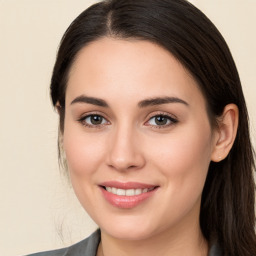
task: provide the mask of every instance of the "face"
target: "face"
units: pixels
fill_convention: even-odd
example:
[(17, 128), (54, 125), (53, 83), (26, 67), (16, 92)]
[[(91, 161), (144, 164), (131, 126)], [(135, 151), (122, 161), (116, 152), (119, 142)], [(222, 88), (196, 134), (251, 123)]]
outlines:
[(211, 128), (206, 110), (206, 104), (203, 96), (194, 80), (186, 70), (169, 52), (159, 46), (147, 41), (131, 41), (106, 38), (94, 42), (82, 49), (71, 69), (66, 94), (66, 103), (63, 142), (72, 184), (75, 192), (82, 205), (85, 209), (104, 232), (116, 238), (129, 239), (144, 239), (165, 232), (172, 232), (187, 228), (192, 225), (198, 224), (201, 195), (213, 150), (214, 133)]

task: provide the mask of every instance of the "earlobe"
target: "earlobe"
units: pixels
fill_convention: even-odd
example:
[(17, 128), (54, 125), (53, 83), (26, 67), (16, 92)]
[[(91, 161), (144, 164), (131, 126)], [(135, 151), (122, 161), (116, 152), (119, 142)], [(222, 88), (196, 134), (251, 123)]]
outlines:
[(222, 116), (219, 119), (218, 123), (218, 127), (216, 130), (216, 134), (211, 157), (211, 160), (215, 162), (219, 162), (226, 158), (230, 151), (232, 147), (236, 137), (238, 125), (239, 115), (238, 107), (234, 104), (229, 104), (225, 106)]
[(60, 116), (61, 107), (60, 103), (58, 102), (60, 101), (58, 101), (55, 106), (55, 108), (57, 111)]

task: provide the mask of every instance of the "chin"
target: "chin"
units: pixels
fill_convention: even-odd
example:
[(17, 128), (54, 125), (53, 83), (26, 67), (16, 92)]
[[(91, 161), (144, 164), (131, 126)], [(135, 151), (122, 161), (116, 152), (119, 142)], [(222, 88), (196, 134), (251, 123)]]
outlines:
[(156, 231), (152, 226), (153, 223), (148, 223), (152, 225), (149, 225), (146, 221), (133, 221), (128, 219), (124, 221), (116, 220), (116, 221), (111, 223), (111, 222), (106, 223), (100, 226), (101, 230), (107, 234), (117, 239), (126, 240), (141, 240), (146, 239), (152, 236)]
[(129, 240), (134, 241), (143, 240), (148, 238), (153, 235), (152, 234), (151, 232), (147, 232), (146, 230), (142, 230), (134, 229), (131, 231), (130, 229), (128, 230), (123, 229), (120, 228), (116, 229), (111, 229), (110, 231), (106, 230), (104, 230), (104, 232), (113, 237), (117, 239), (124, 240)]

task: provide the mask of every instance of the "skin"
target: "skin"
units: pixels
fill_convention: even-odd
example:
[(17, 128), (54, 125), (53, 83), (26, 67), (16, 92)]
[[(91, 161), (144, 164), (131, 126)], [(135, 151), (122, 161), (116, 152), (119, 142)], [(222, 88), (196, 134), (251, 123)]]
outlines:
[[(97, 255), (113, 256), (138, 255), (207, 255), (208, 246), (201, 233), (199, 225), (199, 219), (201, 196), (210, 161), (219, 161), (227, 155), (234, 141), (238, 114), (235, 106), (231, 105), (227, 106), (224, 112), (220, 129), (212, 129), (206, 110), (206, 102), (195, 81), (188, 72), (169, 52), (157, 45), (146, 41), (124, 40), (109, 38), (103, 38), (88, 45), (81, 50), (71, 69), (67, 86), (63, 143), (72, 184), (75, 192), (83, 207), (101, 228), (102, 238)], [(158, 185), (159, 187), (152, 197), (132, 209), (120, 209), (110, 204), (104, 199), (98, 185), (103, 182), (112, 180), (123, 182), (133, 181)], [(137, 104), (143, 100), (166, 96), (179, 98), (187, 104), (176, 102), (143, 107)], [(108, 107), (82, 102), (71, 103), (81, 95), (102, 99), (107, 103)], [(104, 117), (101, 124), (93, 125), (90, 118), (92, 114)], [(170, 116), (163, 120), (167, 122), (164, 126), (156, 122), (156, 115)]]

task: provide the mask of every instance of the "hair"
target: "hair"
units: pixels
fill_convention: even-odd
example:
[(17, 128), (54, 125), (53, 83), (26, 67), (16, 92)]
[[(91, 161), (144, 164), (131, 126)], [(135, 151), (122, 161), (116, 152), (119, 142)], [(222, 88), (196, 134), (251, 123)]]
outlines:
[(70, 69), (81, 49), (90, 43), (104, 37), (124, 39), (146, 40), (157, 44), (168, 50), (190, 73), (196, 81), (206, 100), (209, 119), (211, 124), (215, 125), (225, 106), (230, 103), (236, 104), (239, 109), (239, 121), (237, 135), (233, 146), (227, 157), (219, 163), (211, 162), (202, 195), (200, 215), (200, 224), (203, 235), (209, 244), (217, 242), (221, 248), (224, 255), (232, 256), (239, 255), (247, 256), (256, 255), (255, 216), (254, 202), (255, 186), (253, 176), (255, 170), (254, 153), (250, 140), (248, 115), (239, 77), (235, 64), (227, 44), (218, 30), (202, 12), (185, 0), (105, 0), (93, 5), (80, 14), (71, 24), (62, 38), (52, 76), (51, 85), (51, 94), (53, 106), (58, 107), (60, 118), (60, 134), (64, 133), (65, 103), (65, 95)]

